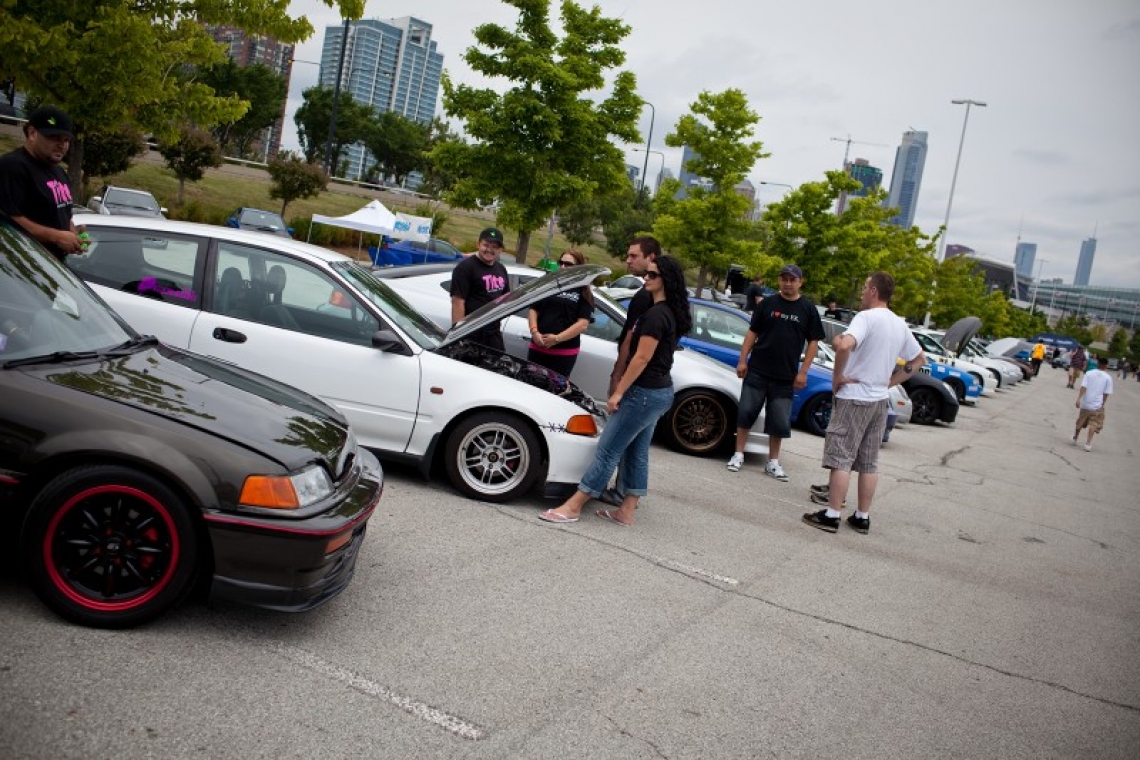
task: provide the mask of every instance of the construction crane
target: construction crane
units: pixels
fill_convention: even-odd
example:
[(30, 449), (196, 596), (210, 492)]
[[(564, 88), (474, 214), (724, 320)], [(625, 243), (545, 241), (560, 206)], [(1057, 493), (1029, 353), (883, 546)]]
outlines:
[(846, 138), (835, 137), (829, 138), (833, 141), (844, 142), (846, 145), (842, 167), (846, 170), (848, 162), (850, 146), (852, 143), (876, 147), (889, 147), (888, 145), (876, 143), (853, 140), (849, 134)]
[[(832, 141), (844, 142), (846, 145), (842, 167), (844, 172), (849, 172), (848, 163), (850, 147), (852, 143), (863, 145), (879, 147), (890, 147), (883, 144), (854, 140), (849, 134), (846, 138), (832, 137)], [(837, 199), (836, 208), (835, 212), (837, 216), (842, 214), (846, 207), (847, 199), (847, 191), (842, 191)]]

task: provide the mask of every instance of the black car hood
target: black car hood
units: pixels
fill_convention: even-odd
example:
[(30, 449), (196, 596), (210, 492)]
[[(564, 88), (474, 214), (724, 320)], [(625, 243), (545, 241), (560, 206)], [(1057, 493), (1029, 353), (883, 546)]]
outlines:
[(981, 319), (975, 316), (970, 316), (959, 319), (946, 331), (941, 342), (944, 347), (955, 356), (960, 355), (967, 345), (980, 330), (982, 323)]
[(93, 361), (25, 366), (18, 370), (49, 382), (183, 423), (257, 451), (293, 470), (315, 461), (324, 461), (331, 476), (338, 475), (340, 456), (349, 435), (347, 423), (338, 411), (305, 393), (262, 376), (160, 344), (125, 356)]

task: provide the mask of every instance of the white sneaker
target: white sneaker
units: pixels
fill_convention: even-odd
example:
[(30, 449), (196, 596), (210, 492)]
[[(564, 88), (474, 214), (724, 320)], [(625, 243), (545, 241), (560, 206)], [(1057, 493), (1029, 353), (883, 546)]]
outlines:
[(744, 462), (743, 453), (739, 452), (735, 452), (727, 463), (727, 469), (732, 472), (738, 472), (741, 468)]
[(777, 463), (768, 462), (765, 466), (764, 470), (766, 474), (780, 481), (788, 481), (789, 479), (783, 470), (781, 466)]
[(1087, 452), (1091, 452), (1091, 444), (1087, 444), (1084, 446), (1084, 450)]

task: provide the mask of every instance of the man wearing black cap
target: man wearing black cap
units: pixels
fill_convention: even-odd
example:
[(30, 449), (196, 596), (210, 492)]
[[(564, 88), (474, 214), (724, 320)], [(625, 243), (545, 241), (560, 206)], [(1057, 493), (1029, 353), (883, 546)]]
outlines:
[[(499, 259), (503, 246), (503, 236), (500, 230), (492, 227), (483, 230), (479, 237), (478, 250), (457, 264), (453, 272), (450, 288), (451, 300), (451, 320), (454, 325), (479, 308), (508, 293), (510, 289), (508, 274)], [(473, 340), (501, 351), (505, 350), (499, 323), (496, 323), (470, 336)]]
[(25, 141), (23, 146), (0, 158), (0, 210), (60, 259), (69, 253), (79, 253), (82, 249), (77, 230), (71, 219), (72, 198), (67, 177), (59, 165), (69, 150), (73, 135), (71, 120), (63, 110), (47, 106), (35, 109), (24, 126)]
[(791, 411), (794, 392), (806, 387), (808, 371), (815, 357), (819, 341), (825, 338), (821, 319), (814, 303), (800, 294), (804, 273), (794, 264), (783, 267), (779, 274), (779, 291), (763, 299), (754, 309), (749, 327), (742, 344), (736, 373), (743, 381), (737, 421), (736, 450), (726, 466), (732, 472), (737, 472), (743, 464), (743, 455), (749, 432), (762, 409), (766, 409), (764, 430), (769, 439), (769, 457), (764, 472), (779, 481), (789, 480), (778, 460), (782, 439), (790, 437)]

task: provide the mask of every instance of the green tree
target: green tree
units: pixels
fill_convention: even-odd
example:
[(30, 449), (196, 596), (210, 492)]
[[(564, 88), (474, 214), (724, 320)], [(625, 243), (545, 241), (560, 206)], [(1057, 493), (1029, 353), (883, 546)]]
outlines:
[(376, 167), (381, 175), (391, 176), (397, 185), (401, 185), (409, 173), (423, 169), (427, 163), (425, 152), (428, 147), (431, 127), (390, 111), (385, 111), (372, 121), (371, 128), (364, 133), (363, 143), (376, 161)]
[(976, 263), (969, 258), (958, 256), (947, 259), (938, 266), (936, 275), (937, 285), (930, 308), (931, 317), (936, 324), (945, 328), (962, 318), (968, 316), (977, 316), (982, 310), (983, 302), (987, 295), (983, 278), (975, 273)]
[(1129, 351), (1130, 361), (1135, 367), (1140, 361), (1140, 329), (1133, 329), (1129, 344)]
[[(99, 0), (0, 0), (0, 71), (20, 72), (20, 85), (33, 100), (54, 104), (69, 112), (76, 128), (69, 167), (73, 196), (80, 187), (87, 133), (106, 131), (109, 125), (132, 123), (161, 140), (175, 139), (181, 124), (192, 123), (208, 126), (240, 118), (249, 105), (237, 96), (217, 96), (209, 86), (197, 80), (171, 75), (185, 66), (208, 66), (224, 59), (224, 49), (210, 38), (203, 24), (232, 25), (249, 33), (269, 35), (283, 42), (297, 42), (310, 36), (314, 30), (307, 19), (287, 16), (287, 4), (276, 0)], [(358, 18), (363, 14), (364, 0), (336, 0), (343, 17)], [(334, 0), (323, 0), (332, 8)]]
[(199, 69), (193, 74), (199, 81), (210, 86), (217, 96), (235, 96), (249, 103), (249, 108), (239, 119), (215, 125), (212, 130), (222, 152), (244, 158), (252, 158), (250, 151), (252, 145), (264, 131), (272, 126), (280, 115), (287, 96), (287, 84), (286, 79), (262, 64), (241, 67), (230, 58), (221, 63)]
[[(624, 261), (631, 240), (638, 235), (649, 234), (653, 229), (656, 218), (656, 203), (637, 204), (638, 193), (627, 183), (616, 191), (605, 195), (599, 198), (598, 207), (599, 219), (605, 239), (605, 247), (608, 253), (620, 262)], [(662, 184), (660, 193), (672, 195), (680, 184), (674, 179), (671, 185)]]
[(287, 204), (294, 200), (314, 197), (327, 187), (328, 177), (323, 168), (315, 163), (307, 162), (300, 156), (291, 152), (283, 151), (269, 161), (268, 170), (271, 179), (270, 198), (282, 200), (280, 215), (284, 217)]
[(428, 133), (428, 141), (424, 151), (424, 164), (422, 169), (423, 179), (419, 191), (434, 198), (439, 198), (451, 190), (455, 185), (458, 179), (458, 175), (439, 165), (433, 158), (434, 151), (439, 146), (451, 143), (463, 143), (462, 137), (450, 129), (445, 121), (437, 117), (433, 120)]
[(697, 186), (688, 188), (686, 197), (678, 200), (660, 193), (657, 202), (658, 215), (653, 229), (663, 246), (699, 268), (697, 288), (702, 289), (710, 272), (716, 278), (726, 272), (729, 265), (749, 256), (756, 247), (746, 239), (751, 227), (746, 217), (749, 210), (749, 200), (734, 190), (759, 159), (767, 157), (762, 151), (762, 143), (751, 139), (760, 117), (750, 108), (743, 92), (735, 88), (719, 93), (702, 92), (691, 106), (691, 113), (683, 115), (665, 141), (670, 147), (688, 146), (694, 154), (683, 169), (710, 181), (712, 188)]
[(525, 262), (530, 234), (557, 210), (626, 182), (623, 155), (611, 138), (627, 142), (640, 141), (635, 122), (643, 102), (635, 95), (635, 77), (630, 71), (613, 74), (610, 95), (598, 103), (585, 95), (604, 91), (608, 74), (626, 60), (621, 43), (631, 29), (620, 21), (603, 17), (597, 6), (588, 11), (569, 0), (561, 2), (561, 38), (551, 29), (549, 0), (503, 0), (520, 12), (515, 32), (491, 23), (474, 29), (477, 46), (467, 50), (462, 58), (475, 71), (490, 79), (509, 82), (512, 86), (504, 91), (454, 84), (448, 76), (442, 80), (445, 113), (461, 120), (472, 143), (447, 142), (434, 146), (430, 159), (440, 168), (457, 177), (454, 187), (444, 196), (454, 205), (473, 209), (480, 199), (499, 199), (499, 223), (519, 231), (516, 255)]
[(1126, 330), (1122, 327), (1117, 327), (1114, 331), (1109, 341), (1108, 350), (1109, 355), (1115, 357), (1123, 357), (1127, 355), (1128, 351), (1128, 335)]
[(576, 246), (583, 246), (592, 241), (594, 229), (598, 227), (601, 223), (600, 201), (593, 199), (585, 199), (571, 204), (567, 208), (559, 210), (558, 217), (558, 225), (559, 229), (569, 242)]
[(211, 132), (195, 127), (184, 127), (176, 141), (161, 146), (160, 151), (166, 160), (168, 168), (172, 170), (179, 182), (178, 205), (182, 205), (184, 201), (184, 186), (187, 181), (196, 182), (202, 179), (206, 169), (220, 166), (222, 162), (221, 151)]
[[(328, 138), (334, 90), (315, 85), (302, 92), (303, 103), (296, 111), (294, 118), (305, 159), (310, 163), (323, 161)], [(376, 113), (370, 106), (355, 101), (348, 93), (340, 92), (337, 102), (336, 135), (331, 154), (333, 167), (341, 167), (341, 154), (346, 147), (361, 143), (367, 138), (377, 117)]]
[(129, 122), (112, 129), (92, 131), (87, 134), (82, 167), (84, 178), (88, 180), (93, 177), (104, 177), (126, 171), (131, 165), (131, 159), (144, 153), (146, 147), (143, 136), (139, 128)]

